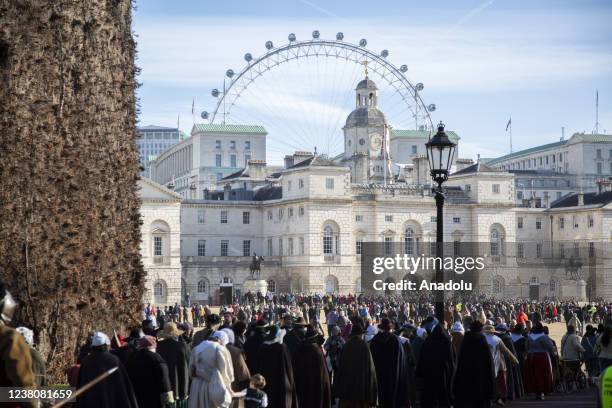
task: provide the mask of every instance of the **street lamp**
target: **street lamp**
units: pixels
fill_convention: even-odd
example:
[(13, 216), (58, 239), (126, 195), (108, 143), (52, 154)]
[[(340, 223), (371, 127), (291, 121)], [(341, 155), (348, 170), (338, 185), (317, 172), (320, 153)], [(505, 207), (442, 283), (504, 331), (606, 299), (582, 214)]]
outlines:
[[(443, 259), (443, 244), (444, 240), (443, 231), (443, 216), (444, 194), (442, 185), (448, 178), (456, 147), (456, 143), (452, 142), (448, 137), (444, 131), (444, 125), (441, 121), (438, 125), (438, 131), (426, 144), (426, 148), (431, 176), (435, 184), (432, 190), (435, 194), (435, 198), (437, 210), (436, 225), (436, 255), (439, 259)], [(444, 292), (440, 291), (435, 303), (435, 314), (441, 325), (444, 321)], [(444, 277), (441, 261), (436, 263), (435, 283), (443, 283)]]

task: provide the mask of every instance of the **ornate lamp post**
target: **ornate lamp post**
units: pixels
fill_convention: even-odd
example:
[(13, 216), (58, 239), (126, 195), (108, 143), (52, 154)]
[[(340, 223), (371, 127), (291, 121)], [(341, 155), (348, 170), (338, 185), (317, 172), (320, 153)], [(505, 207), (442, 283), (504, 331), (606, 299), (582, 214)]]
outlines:
[[(450, 140), (444, 131), (445, 124), (439, 122), (437, 133), (426, 143), (426, 147), (431, 176), (435, 184), (433, 188), (437, 208), (436, 227), (436, 256), (443, 259), (443, 244), (444, 240), (443, 227), (443, 207), (445, 198), (442, 185), (448, 178), (456, 148), (456, 144)], [(435, 314), (441, 325), (444, 320), (444, 292), (440, 290), (435, 303)], [(435, 282), (439, 283), (443, 283), (444, 277), (441, 262), (436, 262)]]

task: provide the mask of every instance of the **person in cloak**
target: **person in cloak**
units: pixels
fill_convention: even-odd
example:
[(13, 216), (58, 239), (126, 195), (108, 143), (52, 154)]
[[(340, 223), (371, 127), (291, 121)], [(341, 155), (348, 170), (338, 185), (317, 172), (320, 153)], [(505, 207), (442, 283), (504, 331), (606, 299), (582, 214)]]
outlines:
[(350, 338), (345, 344), (339, 356), (333, 386), (333, 397), (339, 399), (339, 408), (364, 408), (375, 407), (378, 402), (378, 387), (377, 383), (376, 370), (368, 344), (364, 341), (365, 325), (361, 317), (355, 317), (352, 321), (353, 325)]
[(29, 348), (32, 360), (32, 369), (37, 387), (45, 387), (47, 383), (46, 365), (44, 359), (40, 353), (35, 347), (34, 342), (34, 335), (33, 331), (26, 327), (17, 327), (16, 331), (22, 335), (27, 344)]
[(174, 403), (174, 400), (168, 373), (168, 366), (165, 360), (156, 352), (157, 342), (155, 338), (151, 336), (145, 336), (139, 340), (139, 350), (130, 357), (126, 365), (126, 369), (131, 380), (139, 407), (156, 408), (163, 408), (170, 404)]
[(454, 368), (454, 351), (452, 347), (451, 340), (442, 324), (436, 318), (427, 323), (426, 331), (431, 328), (431, 332), (424, 341), (421, 349), (416, 371), (416, 375), (421, 381), (422, 390), (421, 395), (421, 404), (422, 408), (448, 407), (452, 405), (452, 398), (451, 391)]
[(398, 337), (393, 333), (391, 333), (391, 321), (387, 318), (383, 318), (378, 326), (378, 332), (372, 339), (370, 343), (370, 351), (375, 365), (379, 400), (379, 406), (385, 408), (394, 408), (407, 406), (407, 394), (406, 390), (407, 382), (407, 370), (404, 350)]
[(304, 340), (308, 325), (303, 317), (299, 317), (291, 326), (291, 327), (287, 332), (283, 339), (283, 343), (286, 344), (290, 354), (293, 357), (295, 353), (299, 346)]
[(252, 333), (246, 339), (244, 343), (244, 349), (247, 365), (250, 373), (256, 373), (256, 365), (258, 358), (259, 349), (265, 340), (266, 331), (268, 328), (268, 322), (264, 319), (259, 319), (252, 328)]
[(503, 356), (506, 368), (507, 396), (507, 400), (518, 400), (524, 396), (523, 380), (518, 359), (518, 354), (515, 348), (511, 336), (508, 331), (508, 326), (504, 323), (496, 325), (497, 334), (507, 348), (517, 360), (516, 364), (506, 353)]
[(98, 383), (77, 398), (76, 405), (77, 408), (138, 408), (138, 404), (127, 371), (119, 358), (109, 352), (110, 340), (107, 335), (101, 332), (94, 332), (91, 342), (91, 352), (82, 360), (79, 371), (77, 383), (77, 390), (93, 380), (101, 374), (113, 368), (118, 367), (118, 370), (104, 380)]
[(491, 408), (491, 401), (495, 395), (495, 383), (493, 359), (491, 355), (487, 341), (482, 332), (483, 326), (480, 321), (473, 321), (469, 327), (469, 331), (465, 333), (457, 359), (457, 370), (453, 382), (454, 408)]
[(406, 323), (400, 330), (399, 340), (404, 350), (404, 357), (406, 369), (406, 376), (407, 386), (405, 387), (406, 397), (409, 402), (411, 407), (417, 407), (417, 386), (415, 373), (416, 365), (416, 361), (410, 340), (409, 340), (413, 333), (415, 328), (412, 324)]
[(330, 380), (324, 355), (321, 347), (322, 337), (312, 326), (308, 326), (304, 339), (299, 345), (293, 356), (292, 363), (295, 383), (299, 407), (320, 408), (329, 408), (331, 405), (331, 389)]
[[(248, 387), (250, 382), (251, 376), (244, 357), (244, 351), (235, 345), (235, 332), (230, 328), (225, 328), (220, 330), (227, 335), (228, 341), (225, 346), (230, 354), (231, 358), (234, 375), (234, 379), (231, 386), (233, 392), (238, 392)], [(234, 394), (231, 406), (233, 408), (237, 408), (239, 405), (239, 400)]]
[(488, 325), (483, 328), (493, 359), (496, 379), (496, 401), (499, 405), (503, 405), (507, 397), (507, 370), (504, 358), (505, 355), (512, 364), (518, 364), (518, 360), (516, 358), (507, 348), (501, 339), (496, 334), (495, 329), (492, 325)]
[(187, 408), (187, 400), (189, 393), (189, 364), (191, 351), (188, 345), (179, 339), (183, 333), (174, 322), (167, 322), (161, 334), (162, 339), (157, 345), (157, 353), (164, 359), (167, 364), (170, 384), (172, 389), (174, 401), (175, 399), (176, 408)]
[(287, 347), (283, 342), (283, 337), (286, 332), (275, 325), (270, 327), (268, 333), (264, 338), (264, 342), (259, 348), (256, 358), (254, 368), (251, 372), (261, 374), (266, 380), (266, 385), (263, 391), (267, 394), (270, 407), (281, 408), (297, 408), (298, 404), (293, 373), (292, 361)]

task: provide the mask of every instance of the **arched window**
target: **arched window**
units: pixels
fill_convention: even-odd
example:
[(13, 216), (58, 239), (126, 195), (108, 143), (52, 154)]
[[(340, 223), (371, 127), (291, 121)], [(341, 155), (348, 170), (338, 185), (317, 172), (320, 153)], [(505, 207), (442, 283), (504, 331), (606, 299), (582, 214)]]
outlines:
[(498, 256), (500, 253), (500, 234), (498, 230), (494, 228), (494, 229), (491, 230), (490, 237), (490, 247), (491, 255), (494, 256)]
[(163, 297), (164, 295), (164, 291), (163, 284), (160, 282), (156, 282), (154, 285), (154, 296), (157, 297)]
[(204, 279), (197, 282), (197, 292), (200, 294), (206, 293), (208, 289), (208, 287), (207, 283)]
[(502, 277), (496, 277), (493, 279), (492, 286), (492, 291), (494, 295), (503, 295), (504, 289), (504, 281)]
[(274, 280), (271, 279), (267, 281), (267, 291), (271, 293), (275, 293), (276, 291), (276, 284)]
[(329, 294), (336, 293), (338, 290), (338, 281), (336, 277), (332, 275), (329, 275), (325, 280), (325, 292)]
[(323, 232), (323, 251), (324, 255), (340, 254), (339, 231), (337, 225), (334, 225), (332, 221), (324, 225)]
[(415, 237), (414, 230), (411, 228), (407, 228), (405, 231), (405, 253), (409, 255), (413, 255), (414, 254), (415, 244)]

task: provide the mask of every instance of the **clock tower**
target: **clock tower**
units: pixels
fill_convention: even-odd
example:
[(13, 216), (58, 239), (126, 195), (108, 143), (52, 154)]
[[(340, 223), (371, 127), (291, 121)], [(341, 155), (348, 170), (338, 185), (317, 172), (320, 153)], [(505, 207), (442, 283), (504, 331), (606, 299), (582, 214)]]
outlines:
[(378, 89), (375, 83), (367, 77), (367, 69), (365, 79), (359, 82), (356, 88), (356, 108), (348, 115), (344, 129), (344, 161), (352, 168), (351, 177), (353, 183), (368, 183), (373, 182), (380, 183), (391, 180), (392, 176), (388, 166), (389, 162), (388, 151), (388, 127), (385, 116), (378, 108)]

